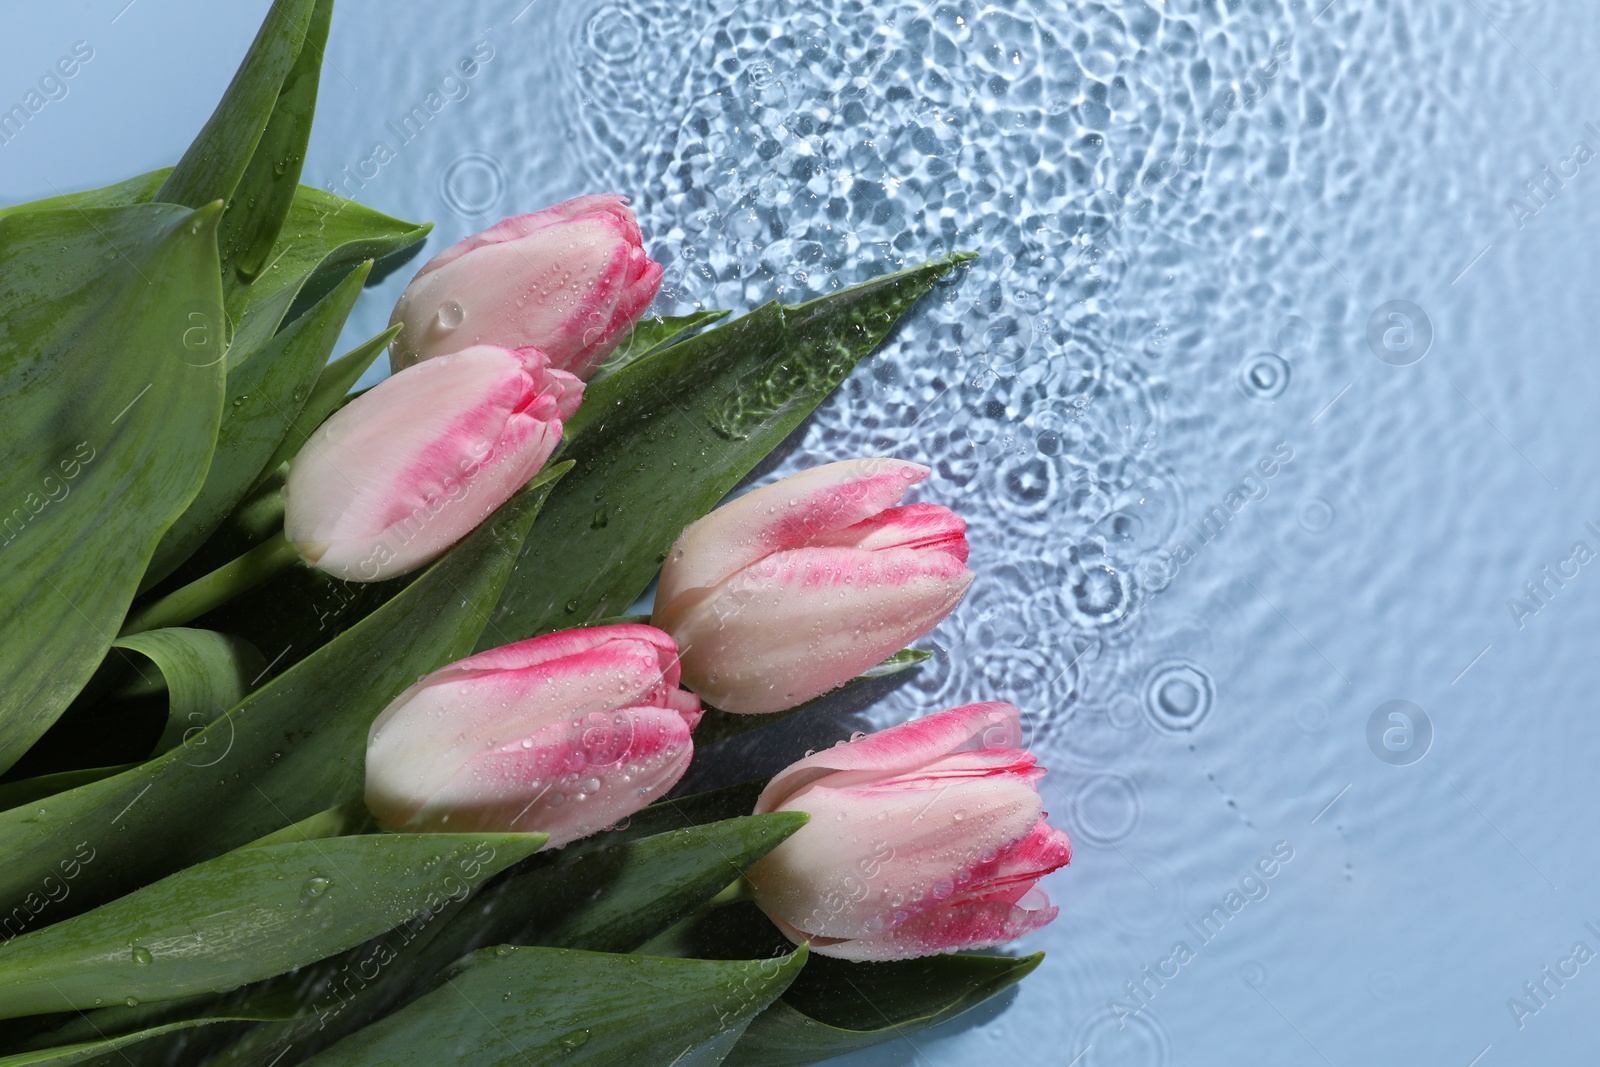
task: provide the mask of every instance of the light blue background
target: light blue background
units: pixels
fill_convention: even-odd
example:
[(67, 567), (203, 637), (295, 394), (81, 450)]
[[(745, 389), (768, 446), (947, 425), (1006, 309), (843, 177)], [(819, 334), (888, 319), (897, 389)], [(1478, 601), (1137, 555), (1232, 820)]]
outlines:
[[(890, 452), (935, 466), (922, 494), (968, 515), (979, 583), (928, 643), (945, 653), (871, 712), (878, 724), (971, 699), (1010, 698), (1030, 714), (1053, 818), (1074, 836), (1074, 863), (1047, 881), (1062, 917), (1020, 947), (1049, 951), (1042, 969), (1001, 1005), (857, 1058), (859, 1063), (931, 1064), (1580, 1064), (1600, 1059), (1600, 961), (1587, 964), (1521, 1025), (1507, 1002), (1600, 928), (1598, 562), (1532, 600), (1524, 586), (1600, 540), (1597, 315), (1600, 162), (1577, 167), (1542, 205), (1524, 185), (1600, 141), (1600, 14), (1580, 0), (1438, 0), (1105, 4), (806, 0), (423, 4), (344, 0), (336, 13), (305, 181), (336, 181), (480, 39), (496, 50), (477, 78), (355, 196), (382, 211), (439, 223), (426, 255), (495, 219), (585, 191), (629, 192), (669, 281), (657, 308), (732, 307), (824, 290), (951, 247), (976, 247), (984, 260), (936, 298), (820, 412), (780, 471), (859, 452)], [(0, 203), (102, 184), (174, 161), (212, 109), (267, 4), (115, 0), (3, 6), (0, 109), (9, 108), (78, 40), (95, 56), (0, 154)], [(1433, 342), (1411, 366), (1381, 361), (1367, 338), (1369, 317), (1392, 299), (1419, 305)], [(1187, 929), (1281, 840), (1294, 858), (1205, 946)], [(1402, 733), (1368, 743), (1368, 718), (1391, 699), (1422, 708), (1433, 737), (1420, 761)], [(1120, 1027), (1115, 1002), (1181, 939), (1196, 956)], [(382, 328), (408, 268), (364, 298), (345, 338), (350, 345)], [(1127, 192), (1170, 158), (1187, 159), (1141, 208)], [(1294, 454), (1270, 479), (1245, 479), (1277, 446)], [(1208, 542), (1193, 529), (1216, 505), (1229, 520)]]

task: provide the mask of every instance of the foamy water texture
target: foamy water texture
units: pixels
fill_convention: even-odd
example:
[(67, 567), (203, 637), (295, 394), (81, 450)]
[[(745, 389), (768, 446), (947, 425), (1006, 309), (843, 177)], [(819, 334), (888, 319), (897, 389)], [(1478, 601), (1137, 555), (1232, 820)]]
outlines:
[[(853, 454), (889, 453), (935, 468), (916, 494), (966, 515), (977, 581), (960, 609), (923, 643), (939, 655), (872, 708), (784, 731), (785, 753), (741, 747), (754, 772), (862, 729), (966, 701), (1001, 698), (1021, 706), (1046, 764), (1045, 803), (1077, 845), (1072, 866), (1044, 882), (1063, 915), (1018, 948), (1050, 953), (1042, 969), (998, 1005), (850, 1060), (857, 1065), (1482, 1064), (1593, 1062), (1600, 1053), (1600, 975), (1574, 946), (1600, 952), (1596, 793), (1600, 519), (1600, 362), (1592, 358), (1600, 223), (1600, 21), (1581, 0), (1019, 3), (778, 0), (405, 6), (340, 0), (307, 176), (386, 211), (439, 221), (427, 254), (503, 215), (596, 189), (628, 192), (666, 277), (659, 312), (803, 299), (951, 249), (981, 251), (821, 408), (770, 476)], [(12, 70), (40, 70), (76, 38), (94, 42), (96, 62), (0, 156), (13, 200), (69, 184), (75, 142), (133, 122), (140, 78), (173, 101), (144, 166), (175, 157), (224, 83), (264, 4), (251, 3), (215, 31), (232, 49), (205, 64), (141, 39), (184, 17), (164, 10), (36, 13)], [(348, 343), (378, 332), (413, 265), (358, 307)]]

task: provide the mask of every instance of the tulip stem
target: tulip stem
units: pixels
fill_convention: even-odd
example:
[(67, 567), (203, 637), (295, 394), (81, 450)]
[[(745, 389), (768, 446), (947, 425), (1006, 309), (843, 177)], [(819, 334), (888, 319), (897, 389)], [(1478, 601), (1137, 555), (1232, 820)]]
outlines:
[(236, 559), (200, 578), (135, 611), (126, 621), (121, 631), (123, 636), (155, 629), (181, 625), (202, 615), (247, 591), (298, 561), (298, 555), (280, 530), (270, 539)]
[(721, 891), (704, 905), (704, 911), (743, 901), (754, 899), (754, 887), (747, 879), (742, 876)]

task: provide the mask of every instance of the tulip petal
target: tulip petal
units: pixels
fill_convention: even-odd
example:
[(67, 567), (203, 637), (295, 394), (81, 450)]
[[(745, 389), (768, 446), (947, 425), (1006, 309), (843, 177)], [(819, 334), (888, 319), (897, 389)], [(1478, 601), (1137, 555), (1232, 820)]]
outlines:
[(682, 617), (669, 610), (660, 620), (679, 644), (685, 684), (713, 706), (731, 713), (762, 713), (785, 709), (817, 696), (878, 663), (937, 624), (956, 606), (974, 576), (963, 564), (946, 554), (897, 549), (866, 553), (848, 549), (803, 548), (775, 554), (739, 572), (722, 585), (682, 599)]
[(402, 694), (375, 720), (368, 736), (368, 806), (388, 825), (404, 824), (479, 753), (547, 730), (581, 722), (601, 730), (607, 729), (604, 717), (620, 705), (656, 705), (675, 712), (690, 730), (699, 721), (699, 701), (675, 688), (677, 667), (670, 638), (650, 627), (627, 625), (583, 629), (548, 635), (486, 651), (428, 675)]
[(884, 916), (898, 913), (902, 920), (973, 889), (979, 870), (994, 875), (997, 863), (1019, 839), (1027, 838), (1041, 818), (1041, 803), (1031, 774), (1001, 774), (929, 781), (922, 789), (876, 790), (873, 784), (833, 789), (831, 776), (796, 793), (780, 810), (806, 811), (812, 820), (747, 872), (764, 910), (812, 934), (830, 937), (868, 937)]
[(640, 236), (632, 211), (627, 208), (628, 198), (617, 194), (591, 194), (577, 197), (539, 211), (506, 218), (493, 226), (459, 241), (434, 256), (418, 273), (418, 278), (438, 269), (480, 247), (516, 240), (585, 214), (602, 213), (620, 217), (632, 225), (632, 232), (636, 241)]
[(964, 751), (1019, 748), (1023, 739), (1020, 712), (1012, 705), (999, 702), (983, 702), (952, 708), (877, 732), (850, 743), (819, 751), (790, 765), (771, 780), (760, 796), (755, 809), (757, 814), (778, 810), (801, 788), (832, 773), (865, 771), (888, 775), (907, 773), (950, 754)]
[(652, 707), (631, 707), (612, 713), (616, 732), (596, 742), (580, 724), (559, 723), (523, 739), (474, 757), (408, 821), (407, 830), (467, 832), (482, 830), (549, 833), (547, 848), (555, 848), (602, 830), (666, 793), (682, 776), (693, 756), (689, 725), (677, 711)]
[(451, 664), (445, 671), (492, 671), (524, 669), (565, 657), (579, 655), (607, 644), (620, 641), (639, 642), (652, 647), (656, 652), (660, 669), (669, 685), (677, 685), (677, 646), (669, 635), (652, 626), (640, 624), (614, 624), (554, 632), (484, 651)]
[(1041, 817), (1032, 831), (1004, 848), (992, 859), (971, 870), (967, 887), (954, 900), (958, 902), (965, 899), (1002, 900), (1008, 903), (1016, 903), (1024, 897), (1040, 878), (1070, 863), (1072, 852), (1069, 836), (1049, 824)]
[[(971, 902), (955, 906), (934, 908), (917, 915), (877, 936), (845, 940), (810, 938), (812, 949), (821, 955), (857, 962), (901, 960), (954, 950), (987, 948), (1013, 940), (1043, 927), (1055, 919), (1059, 911), (1058, 907), (1046, 906), (1031, 910), (998, 900)], [(785, 929), (785, 934), (797, 942), (808, 939)]]
[(959, 515), (941, 505), (918, 503), (893, 508), (841, 530), (816, 537), (809, 542), (811, 547), (846, 547), (870, 551), (898, 548), (945, 552), (964, 564), (968, 558), (968, 547), (965, 537), (966, 523)]
[(471, 530), (540, 469), (559, 441), (562, 422), (527, 414), (528, 400), (546, 390), (545, 369), (539, 362), (501, 348), (478, 346), (385, 380), (335, 413), (312, 435), (291, 466), (285, 489), (285, 535), (310, 563), (347, 580), (369, 581), (405, 572), (431, 560)]
[(816, 538), (853, 526), (899, 503), (909, 488), (930, 474), (925, 466), (894, 459), (871, 458), (843, 461), (819, 466), (751, 491), (719, 507), (685, 529), (663, 567), (657, 594), (657, 624), (672, 632), (661, 620), (681, 617), (685, 609), (675, 601), (686, 594), (718, 585), (736, 572), (778, 551), (810, 544)]
[(440, 252), (418, 273), (397, 302), (391, 322), (403, 327), (391, 350), (391, 365), (398, 370), (474, 343), (494, 343), (517, 349), (533, 345), (547, 354), (555, 367), (585, 378), (601, 362), (654, 297), (661, 281), (662, 269), (645, 253), (637, 222), (623, 197), (610, 194), (577, 198), (541, 212), (509, 218)]

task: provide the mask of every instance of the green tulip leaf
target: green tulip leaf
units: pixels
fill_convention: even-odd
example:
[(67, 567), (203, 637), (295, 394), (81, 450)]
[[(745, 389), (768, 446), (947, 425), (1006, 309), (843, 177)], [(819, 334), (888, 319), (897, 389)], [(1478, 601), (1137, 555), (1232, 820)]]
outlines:
[(110, 1054), (130, 1046), (201, 1026), (226, 1022), (253, 1021), (257, 1016), (245, 1015), (216, 1015), (172, 1022), (110, 1037), (103, 1036), (74, 1043), (54, 1046), (0, 1057), (0, 1067), (57, 1067), (93, 1061), (110, 1064), (127, 1062), (125, 1054), (110, 1059)]
[(218, 233), (225, 301), (231, 322), (238, 323), (243, 302), (240, 293), (257, 277), (277, 242), (296, 192), (312, 123), (332, 5), (331, 0), (280, 0), (270, 8), (250, 48), (214, 112), (154, 198), (193, 207), (220, 199), (229, 203)]
[(625, 828), (573, 842), (563, 849), (563, 855), (569, 856), (586, 851), (607, 847), (619, 840), (630, 840), (738, 818), (752, 813), (768, 780), (760, 779), (699, 793), (658, 801), (632, 816)]
[[(783, 1067), (813, 1063), (914, 1032), (948, 1020), (1006, 990), (1035, 969), (1044, 957), (1042, 953), (1023, 958), (943, 954), (905, 961), (861, 963), (816, 956), (786, 993), (751, 1024), (727, 1062), (745, 1067)], [(743, 901), (701, 913), (647, 943), (638, 951), (665, 956), (714, 959), (753, 959), (782, 949), (789, 943), (753, 902)]]
[[(309, 283), (328, 287), (365, 260), (382, 260), (405, 251), (427, 237), (432, 224), (415, 224), (392, 218), (326, 191), (303, 185), (297, 187), (278, 239), (265, 265), (248, 286), (229, 291), (228, 320), (238, 323), (231, 347), (245, 354), (268, 342)], [(35, 209), (117, 207), (150, 202), (172, 171), (160, 169), (108, 187), (58, 196), (0, 210), (0, 218)]]
[(233, 510), (254, 484), (300, 413), (325, 365), (369, 272), (371, 260), (351, 272), (309, 311), (298, 317), (256, 351), (232, 353), (227, 361), (227, 396), (213, 459), (201, 491), (159, 544), (143, 584), (148, 588), (188, 558)]
[(894, 654), (884, 661), (823, 695), (781, 712), (766, 714), (731, 714), (708, 706), (694, 736), (697, 745), (703, 747), (757, 730), (789, 718), (794, 715), (835, 701), (840, 694), (865, 683), (891, 678), (922, 663), (934, 654), (928, 651), (908, 648)]
[(195, 212), (167, 205), (15, 212), (0, 220), (0, 416), (12, 439), (29, 445), (12, 451), (0, 476), (0, 557), (0, 598), (9, 606), (0, 626), (0, 769), (11, 766), (62, 712), (89, 679), (111, 643), (156, 544), (203, 483), (220, 417), (223, 384), (221, 312), (215, 239), (218, 206)]
[[(74, 1046), (136, 1038), (151, 1043), (135, 1052), (93, 1061), (108, 1066), (132, 1062), (143, 1064), (193, 1062), (193, 1055), (182, 1055), (200, 1042), (224, 1041), (248, 1027), (237, 1025), (219, 1027), (212, 1035), (185, 1034), (186, 1029), (213, 1023), (249, 1024), (281, 1022), (295, 1017), (300, 1007), (295, 999), (267, 994), (252, 997), (246, 1002), (236, 991), (226, 994), (202, 994), (166, 1000), (129, 1003), (125, 1000), (88, 1011), (20, 1018), (7, 1023), (6, 1048), (40, 1053), (63, 1052)], [(249, 990), (260, 989), (259, 983), (244, 988)]]
[(51, 773), (7, 782), (0, 785), (0, 812), (49, 797), (123, 772), (133, 765), (88, 768)]
[[(538, 508), (565, 466), (545, 473), (419, 577), (395, 580), (405, 587), (358, 624), (260, 689), (178, 748), (122, 774), (64, 793), (47, 803), (0, 813), (0, 852), (8, 859), (0, 873), (0, 909), (27, 897), (78, 841), (92, 837), (101, 858), (81, 871), (70, 897), (55, 908), (63, 919), (361, 794), (365, 743), (371, 721), (416, 678), (466, 654), (478, 636)], [(315, 604), (299, 604), (299, 611), (316, 612)]]
[(74, 192), (12, 206), (0, 208), (0, 219), (16, 213), (44, 210), (73, 208), (83, 210), (94, 208), (107, 208), (150, 203), (170, 173), (172, 168), (161, 168), (112, 185), (85, 191)]
[[(459, 896), (476, 883), (536, 851), (547, 839), (543, 834), (395, 834), (294, 842), (238, 850), (186, 869), (89, 912), (15, 938), (0, 947), (0, 1018), (93, 1008), (111, 1000), (160, 1000), (231, 989), (328, 957)], [(81, 869), (93, 869), (92, 854)]]
[[(293, 308), (306, 302), (306, 289), (328, 288), (365, 260), (383, 260), (402, 253), (424, 239), (433, 227), (401, 221), (312, 186), (298, 185), (265, 262), (246, 285), (231, 284), (226, 291), (228, 321), (236, 326), (228, 358), (254, 351), (267, 344)], [(163, 168), (108, 187), (62, 195), (0, 210), (0, 217), (34, 209), (112, 207), (151, 202), (174, 172)]]
[(1043, 953), (1021, 958), (967, 955), (944, 955), (886, 963), (852, 963), (816, 956), (783, 996), (754, 1019), (725, 1061), (727, 1067), (801, 1067), (886, 1041), (903, 1038), (950, 1019), (1005, 991), (1033, 971), (1043, 959)]
[[(327, 1046), (433, 986), (437, 974), (472, 951), (499, 943), (576, 948), (606, 952), (628, 952), (694, 912), (807, 820), (798, 813), (776, 813), (678, 829), (658, 835), (620, 840), (617, 833), (595, 835), (601, 846), (585, 851), (569, 847), (535, 857), (475, 894), (458, 912), (445, 916), (442, 930), (415, 931), (404, 927), (370, 945), (285, 980), (304, 1006), (300, 1018), (259, 1027), (234, 1044), (218, 1064), (269, 1064), (289, 1046), (302, 1055)], [(378, 960), (389, 960), (382, 981), (348, 991), (349, 973), (367, 974)]]
[(245, 176), (258, 144), (272, 119), (277, 102), (309, 30), (317, 0), (282, 0), (272, 5), (249, 50), (210, 118), (155, 196), (157, 200), (191, 206), (232, 198)]
[(302, 185), (298, 187), (276, 245), (249, 285), (229, 293), (228, 313), (237, 324), (230, 353), (253, 351), (267, 344), (298, 302), (316, 296), (366, 260), (381, 260), (421, 242), (432, 228), (430, 224), (419, 225), (395, 219), (328, 192)]
[[(322, 62), (333, 6), (332, 0), (315, 0), (301, 40), (297, 43), (294, 64), (282, 79), (267, 124), (251, 153), (246, 168), (231, 195), (232, 202), (219, 227), (219, 250), (222, 260), (225, 303), (234, 307), (233, 293), (252, 282), (274, 249), (297, 191), (312, 126), (319, 86)], [(263, 24), (262, 35), (276, 22), (281, 22), (280, 9), (291, 5), (276, 3)], [(243, 66), (249, 66), (259, 45), (254, 45)], [(218, 112), (228, 109), (230, 102), (226, 94)], [(180, 175), (188, 159), (178, 165)], [(224, 121), (236, 121), (236, 116), (227, 116)], [(276, 51), (276, 39), (269, 47)], [(210, 124), (200, 137), (204, 140)]]
[(933, 284), (970, 256), (959, 253), (794, 307), (767, 304), (749, 314), (659, 350), (592, 385), (566, 431), (568, 443), (562, 456), (576, 461), (576, 470), (553, 494), (496, 611), (500, 629), (520, 639), (625, 611), (644, 591), (683, 528), (709, 511), (816, 407)]
[(625, 339), (612, 351), (590, 380), (594, 382), (607, 377), (623, 367), (678, 341), (705, 326), (727, 317), (730, 313), (725, 310), (704, 310), (681, 316), (653, 316), (638, 321)]
[[(787, 812), (735, 818), (597, 846), (571, 855), (565, 848), (484, 890), (451, 924), (469, 933), (478, 943), (462, 947), (457, 953), (498, 942), (619, 952), (631, 951), (693, 912), (808, 821), (804, 813)], [(603, 834), (589, 840), (604, 843), (612, 836)]]
[(461, 1067), (522, 1067), (559, 1062), (563, 1067), (715, 1067), (751, 1019), (787, 987), (806, 961), (804, 948), (780, 959), (736, 961), (671, 960), (546, 948), (500, 948), (483, 950), (439, 988), (305, 1062), (318, 1067), (432, 1067), (446, 1063)]
[(151, 660), (164, 676), (169, 702), (168, 720), (155, 752), (164, 752), (192, 738), (245, 697), (268, 665), (258, 650), (240, 637), (187, 627), (172, 627), (119, 637), (114, 646), (137, 652)]

